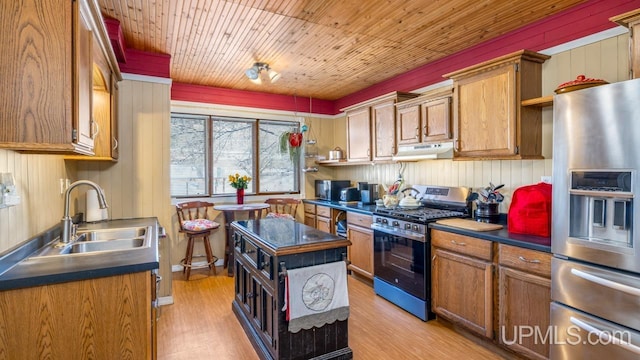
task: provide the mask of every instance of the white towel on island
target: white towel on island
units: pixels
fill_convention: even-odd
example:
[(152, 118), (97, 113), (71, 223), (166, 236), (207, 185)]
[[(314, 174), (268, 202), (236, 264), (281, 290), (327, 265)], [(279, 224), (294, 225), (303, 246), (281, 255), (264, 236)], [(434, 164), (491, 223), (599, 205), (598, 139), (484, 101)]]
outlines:
[(303, 329), (309, 329), (332, 323), (338, 320), (342, 321), (347, 319), (349, 315), (349, 301), (348, 297), (346, 265), (344, 261), (288, 270), (285, 282), (285, 303), (282, 311), (287, 311), (288, 328), (290, 332), (296, 333)]

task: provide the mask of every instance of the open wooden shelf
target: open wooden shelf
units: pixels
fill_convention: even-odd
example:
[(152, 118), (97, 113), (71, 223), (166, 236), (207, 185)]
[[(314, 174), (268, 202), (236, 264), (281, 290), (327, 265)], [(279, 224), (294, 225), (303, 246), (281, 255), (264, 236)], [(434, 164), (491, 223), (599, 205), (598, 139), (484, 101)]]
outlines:
[(543, 107), (552, 106), (553, 104), (553, 95), (550, 95), (546, 96), (535, 98), (524, 100), (521, 101), (521, 105), (524, 106), (532, 106)]

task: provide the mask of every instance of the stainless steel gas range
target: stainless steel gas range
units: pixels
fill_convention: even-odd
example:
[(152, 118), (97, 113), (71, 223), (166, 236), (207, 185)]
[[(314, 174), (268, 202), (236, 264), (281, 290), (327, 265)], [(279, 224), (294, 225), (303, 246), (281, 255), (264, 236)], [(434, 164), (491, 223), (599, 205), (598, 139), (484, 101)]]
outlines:
[(467, 201), (469, 189), (460, 187), (426, 186), (412, 186), (421, 193), (417, 197), (421, 206), (415, 209), (395, 208), (375, 208), (372, 227), (374, 234), (374, 289), (375, 293), (425, 321), (432, 319), (436, 316), (431, 311), (431, 266), (430, 243), (428, 224), (439, 219), (470, 216), (470, 205)]

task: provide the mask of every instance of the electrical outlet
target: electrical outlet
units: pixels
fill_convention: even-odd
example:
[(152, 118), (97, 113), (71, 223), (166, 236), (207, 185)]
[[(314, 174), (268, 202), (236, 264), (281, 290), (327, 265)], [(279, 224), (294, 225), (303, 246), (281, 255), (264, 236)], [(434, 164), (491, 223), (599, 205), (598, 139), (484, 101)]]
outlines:
[(541, 181), (546, 183), (551, 184), (552, 182), (552, 177), (550, 176), (541, 176)]
[(60, 195), (63, 195), (65, 191), (65, 179), (61, 178), (59, 179)]

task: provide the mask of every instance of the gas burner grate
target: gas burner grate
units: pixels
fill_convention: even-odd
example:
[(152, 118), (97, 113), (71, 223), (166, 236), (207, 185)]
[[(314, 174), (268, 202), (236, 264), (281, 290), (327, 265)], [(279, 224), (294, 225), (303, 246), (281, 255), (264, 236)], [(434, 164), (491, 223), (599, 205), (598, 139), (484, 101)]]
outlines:
[(465, 213), (461, 211), (456, 211), (450, 210), (425, 208), (411, 209), (402, 209), (398, 208), (392, 209), (376, 209), (376, 214), (383, 215), (400, 219), (411, 220), (421, 222), (426, 222), (430, 220), (434, 220), (453, 217), (466, 217)]

